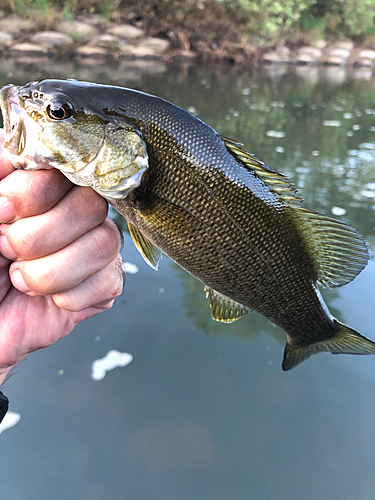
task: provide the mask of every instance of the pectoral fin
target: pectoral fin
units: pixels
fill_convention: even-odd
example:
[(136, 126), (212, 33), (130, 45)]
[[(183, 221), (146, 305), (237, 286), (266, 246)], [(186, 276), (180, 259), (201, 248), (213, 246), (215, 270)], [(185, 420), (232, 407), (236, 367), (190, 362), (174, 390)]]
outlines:
[(250, 310), (246, 307), (232, 300), (220, 293), (215, 291), (205, 285), (206, 297), (210, 297), (211, 314), (213, 319), (221, 322), (230, 323), (235, 321), (245, 315), (249, 313)]
[(375, 343), (369, 340), (354, 330), (345, 325), (340, 323), (336, 320), (333, 320), (339, 329), (335, 336), (324, 341), (307, 346), (295, 345), (289, 336), (285, 349), (282, 369), (285, 371), (290, 370), (314, 354), (321, 352), (330, 352), (333, 354), (355, 354), (360, 355), (375, 354)]
[(162, 256), (162, 252), (141, 233), (134, 225), (129, 222), (127, 222), (129, 229), (131, 235), (135, 245), (148, 265), (157, 271), (159, 263)]

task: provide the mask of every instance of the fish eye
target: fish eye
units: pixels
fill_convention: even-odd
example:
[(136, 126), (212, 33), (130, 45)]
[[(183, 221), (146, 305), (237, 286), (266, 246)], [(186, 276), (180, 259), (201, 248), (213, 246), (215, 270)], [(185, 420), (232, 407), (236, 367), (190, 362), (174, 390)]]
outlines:
[(72, 116), (73, 112), (71, 106), (67, 104), (53, 103), (48, 105), (46, 109), (48, 117), (54, 120), (64, 120)]

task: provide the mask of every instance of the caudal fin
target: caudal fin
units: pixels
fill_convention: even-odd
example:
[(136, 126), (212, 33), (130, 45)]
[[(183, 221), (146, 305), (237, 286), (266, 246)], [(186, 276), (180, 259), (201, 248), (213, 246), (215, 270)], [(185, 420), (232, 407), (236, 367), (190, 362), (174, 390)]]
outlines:
[(354, 330), (334, 319), (335, 324), (339, 327), (338, 332), (332, 338), (307, 346), (302, 346), (287, 342), (284, 353), (284, 357), (282, 367), (284, 371), (290, 370), (314, 354), (321, 352), (330, 352), (333, 354), (355, 354), (360, 355), (375, 354), (375, 343), (369, 340)]

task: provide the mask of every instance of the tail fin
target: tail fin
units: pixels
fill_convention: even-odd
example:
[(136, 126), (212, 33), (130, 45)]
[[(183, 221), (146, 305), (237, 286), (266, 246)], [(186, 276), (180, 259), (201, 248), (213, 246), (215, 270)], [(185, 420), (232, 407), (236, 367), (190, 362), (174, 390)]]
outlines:
[(297, 345), (287, 342), (284, 353), (284, 357), (282, 365), (282, 369), (286, 371), (291, 369), (314, 354), (321, 352), (330, 352), (333, 354), (355, 354), (360, 355), (375, 354), (375, 343), (369, 340), (354, 330), (334, 319), (334, 324), (339, 327), (338, 331), (332, 338), (306, 346)]

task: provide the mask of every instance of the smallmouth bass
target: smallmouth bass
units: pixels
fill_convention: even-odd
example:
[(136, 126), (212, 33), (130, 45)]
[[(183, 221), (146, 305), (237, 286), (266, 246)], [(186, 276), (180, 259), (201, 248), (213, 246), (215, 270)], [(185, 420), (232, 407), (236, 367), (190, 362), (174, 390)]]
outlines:
[(366, 266), (369, 256), (366, 243), (359, 233), (341, 221), (304, 208), (287, 178), (266, 166), (235, 141), (221, 136), (196, 117), (163, 99), (130, 89), (74, 81), (45, 80), (18, 87), (11, 85), (3, 87), (0, 96), (5, 128), (4, 148), (14, 167), (33, 169), (56, 167), (75, 184), (92, 187), (126, 218), (134, 242), (148, 264), (156, 268), (163, 252), (203, 283), (210, 301), (212, 318), (231, 323), (254, 309), (286, 331), (287, 339), (283, 362), (284, 371), (292, 368), (313, 354), (324, 351), (352, 354), (375, 354), (375, 343), (333, 318), (320, 295), (317, 285), (329, 288), (341, 286), (353, 280)]

